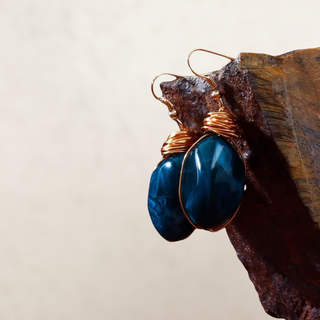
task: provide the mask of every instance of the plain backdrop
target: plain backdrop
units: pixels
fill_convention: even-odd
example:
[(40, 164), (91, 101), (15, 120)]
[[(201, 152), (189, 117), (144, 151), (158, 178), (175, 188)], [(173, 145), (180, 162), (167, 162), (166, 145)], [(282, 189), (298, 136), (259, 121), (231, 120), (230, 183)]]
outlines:
[[(150, 91), (150, 82), (158, 73), (167, 72), (190, 75), (186, 62), (187, 53), (196, 48), (204, 48), (235, 57), (242, 51), (277, 55), (293, 50), (319, 46), (320, 1), (178, 0), (90, 0), (1, 0), (0, 5), (0, 296), (0, 320), (7, 320), (174, 320), (217, 319), (257, 320), (270, 319), (261, 306), (258, 296), (224, 230), (218, 233), (197, 231), (187, 240), (177, 243), (168, 243), (159, 236), (150, 221), (146, 203), (150, 175), (161, 158), (160, 147), (170, 133), (178, 128), (168, 116), (166, 107), (154, 99)], [(201, 73), (219, 69), (227, 63), (225, 59), (199, 53), (194, 56), (194, 67)]]

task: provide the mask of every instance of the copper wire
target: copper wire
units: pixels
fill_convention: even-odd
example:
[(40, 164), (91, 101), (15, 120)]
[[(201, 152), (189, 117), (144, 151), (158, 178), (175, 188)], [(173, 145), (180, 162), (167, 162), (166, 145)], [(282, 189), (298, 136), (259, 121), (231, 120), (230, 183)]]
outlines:
[(233, 116), (222, 106), (220, 108), (218, 112), (212, 112), (208, 113), (208, 117), (204, 119), (204, 125), (202, 128), (206, 133), (211, 132), (215, 133), (228, 139), (234, 137), (239, 137), (238, 130), (239, 130), (237, 125), (235, 124)]
[(194, 143), (198, 138), (198, 135), (195, 134), (191, 132), (185, 131), (177, 131), (169, 135), (169, 136), (163, 145), (161, 149), (162, 156), (165, 157), (171, 154), (176, 153), (186, 152)]
[(202, 128), (206, 133), (211, 132), (215, 133), (229, 139), (233, 137), (239, 137), (238, 133), (238, 128), (234, 121), (234, 119), (230, 113), (224, 108), (222, 100), (215, 81), (209, 74), (201, 75), (195, 72), (191, 66), (190, 62), (190, 58), (192, 54), (196, 51), (201, 51), (217, 55), (234, 61), (235, 59), (215, 52), (203, 49), (196, 49), (191, 51), (187, 59), (188, 66), (195, 75), (206, 80), (209, 83), (213, 90), (212, 92), (212, 96), (214, 100), (218, 101), (219, 105), (219, 112), (212, 112), (208, 113), (208, 117), (204, 119), (204, 125)]

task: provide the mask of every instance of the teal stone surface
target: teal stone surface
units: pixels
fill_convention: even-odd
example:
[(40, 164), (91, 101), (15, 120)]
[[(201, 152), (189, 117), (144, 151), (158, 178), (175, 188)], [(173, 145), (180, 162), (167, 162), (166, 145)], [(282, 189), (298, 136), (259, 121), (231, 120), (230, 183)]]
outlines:
[(178, 190), (181, 166), (185, 153), (180, 153), (169, 156), (161, 161), (153, 172), (150, 181), (148, 199), (148, 209), (153, 225), (162, 237), (169, 241), (178, 241), (187, 238), (195, 229), (190, 223), (184, 214), (180, 204)]
[(243, 195), (245, 178), (245, 167), (241, 158), (230, 143), (221, 137), (216, 135), (207, 135), (196, 143), (189, 151), (185, 159), (181, 173), (180, 189), (181, 203), (186, 214), (192, 223), (198, 228), (215, 231), (219, 229), (234, 216), (240, 204)]

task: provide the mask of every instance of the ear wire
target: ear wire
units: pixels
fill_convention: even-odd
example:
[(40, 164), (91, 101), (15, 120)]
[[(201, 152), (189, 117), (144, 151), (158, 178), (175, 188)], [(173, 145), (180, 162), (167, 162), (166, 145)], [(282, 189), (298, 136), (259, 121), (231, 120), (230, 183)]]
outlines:
[(195, 49), (189, 53), (187, 60), (188, 65), (191, 71), (197, 76), (206, 80), (211, 86), (213, 90), (211, 94), (214, 100), (218, 101), (219, 107), (219, 112), (212, 112), (208, 113), (208, 117), (204, 119), (204, 126), (201, 128), (206, 132), (210, 132), (215, 133), (224, 137), (228, 139), (234, 137), (239, 137), (238, 133), (238, 126), (236, 125), (232, 116), (225, 108), (221, 98), (220, 92), (218, 91), (216, 82), (210, 76), (206, 75), (201, 75), (194, 71), (190, 63), (190, 58), (193, 53), (197, 51), (201, 51), (209, 53), (229, 59), (233, 62), (235, 59), (215, 52), (203, 49)]
[(154, 84), (157, 78), (163, 75), (168, 75), (173, 76), (177, 78), (184, 78), (184, 77), (177, 75), (169, 73), (162, 73), (154, 78), (151, 83), (151, 91), (155, 98), (163, 103), (167, 106), (169, 111), (169, 115), (172, 119), (176, 121), (179, 127), (180, 131), (173, 132), (167, 139), (163, 145), (161, 149), (162, 156), (165, 157), (172, 154), (186, 152), (193, 144), (198, 138), (198, 135), (187, 130), (182, 123), (178, 117), (178, 114), (173, 105), (169, 100), (163, 97), (159, 97), (155, 94), (154, 89)]

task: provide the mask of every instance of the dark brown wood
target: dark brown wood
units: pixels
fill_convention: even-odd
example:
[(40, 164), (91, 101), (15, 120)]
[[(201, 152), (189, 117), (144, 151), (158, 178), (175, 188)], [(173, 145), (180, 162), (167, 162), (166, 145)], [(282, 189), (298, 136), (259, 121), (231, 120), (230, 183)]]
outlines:
[[(290, 320), (320, 320), (320, 138), (320, 48), (295, 51), (276, 57), (263, 54), (241, 53), (238, 58), (213, 74), (226, 107), (236, 118), (242, 132), (241, 138), (236, 141), (246, 160), (247, 170), (246, 184), (247, 188), (239, 212), (233, 221), (226, 229), (240, 260), (248, 271), (250, 278), (254, 284), (263, 306), (269, 315)], [(203, 119), (208, 111), (218, 109), (210, 95), (211, 89), (207, 82), (194, 76), (161, 84), (163, 94), (174, 104), (184, 125), (192, 131), (200, 133)]]

